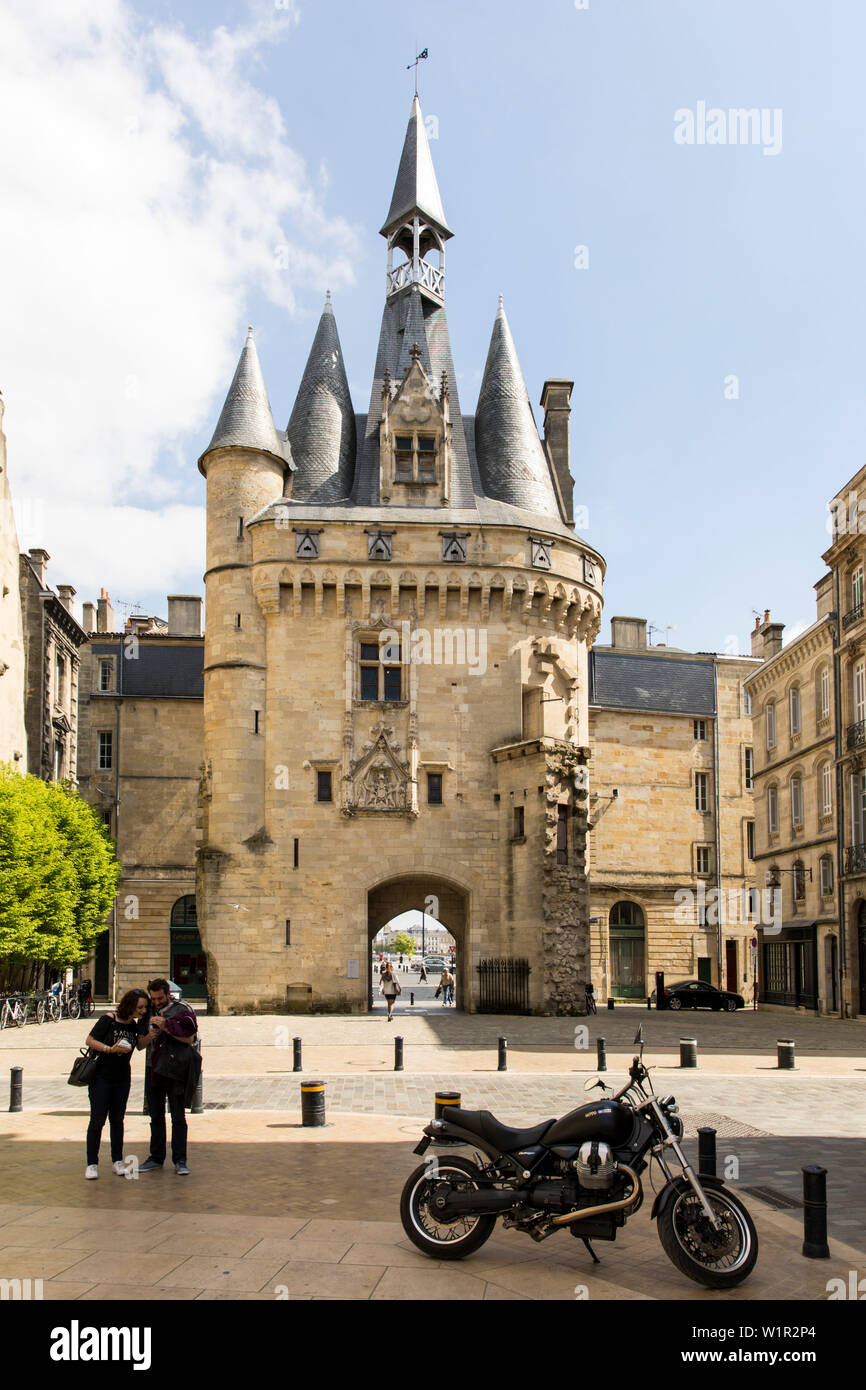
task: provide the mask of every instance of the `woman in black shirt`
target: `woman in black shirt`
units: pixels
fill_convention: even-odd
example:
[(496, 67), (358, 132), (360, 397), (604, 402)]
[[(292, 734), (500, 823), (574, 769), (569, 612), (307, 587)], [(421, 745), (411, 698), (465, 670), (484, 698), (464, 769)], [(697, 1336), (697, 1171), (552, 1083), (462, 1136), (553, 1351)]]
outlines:
[(131, 1082), (131, 1056), (147, 1026), (143, 1019), (149, 1005), (146, 991), (136, 989), (127, 992), (120, 1001), (115, 1017), (104, 1015), (98, 1019), (86, 1041), (87, 1046), (99, 1054), (96, 1074), (89, 1087), (91, 1117), (87, 1133), (87, 1163), (85, 1178), (98, 1179), (98, 1153), (105, 1120), (109, 1117), (112, 1166), (117, 1176), (126, 1176), (123, 1158), (124, 1118)]

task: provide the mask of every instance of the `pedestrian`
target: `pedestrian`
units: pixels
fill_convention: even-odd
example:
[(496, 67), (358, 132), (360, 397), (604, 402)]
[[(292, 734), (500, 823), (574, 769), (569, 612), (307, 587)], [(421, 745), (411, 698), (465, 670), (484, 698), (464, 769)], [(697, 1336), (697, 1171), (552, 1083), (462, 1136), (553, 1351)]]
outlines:
[(388, 1022), (392, 1021), (393, 1008), (397, 996), (402, 993), (402, 988), (389, 960), (381, 977), (379, 993), (385, 997), (388, 1010)]
[(453, 993), (454, 979), (446, 965), (440, 978), (439, 986), (442, 991), (443, 997), (443, 1007), (453, 1001)]
[(419, 984), (428, 982), (428, 977), (427, 975), (424, 961), (422, 960), (420, 966)]
[(99, 1018), (86, 1039), (86, 1045), (99, 1055), (95, 1075), (89, 1085), (90, 1117), (86, 1140), (86, 1180), (98, 1179), (98, 1155), (105, 1121), (109, 1119), (112, 1169), (119, 1176), (127, 1175), (123, 1161), (124, 1121), (131, 1082), (131, 1058), (147, 1028), (144, 1018), (148, 1002), (145, 990), (134, 989), (124, 994), (114, 1016), (105, 1015)]
[(149, 982), (148, 989), (152, 1011), (149, 1029), (142, 1042), (148, 1048), (145, 1075), (145, 1092), (151, 1123), (150, 1153), (138, 1172), (144, 1172), (163, 1167), (166, 1156), (166, 1133), (165, 1110), (167, 1102), (170, 1111), (172, 1159), (177, 1175), (190, 1175), (187, 1160), (187, 1124), (185, 1114), (185, 1080), (175, 1080), (161, 1073), (158, 1066), (161, 1051), (169, 1039), (192, 1048), (197, 1040), (197, 1019), (193, 1010), (181, 1001), (171, 999), (168, 980), (157, 978)]

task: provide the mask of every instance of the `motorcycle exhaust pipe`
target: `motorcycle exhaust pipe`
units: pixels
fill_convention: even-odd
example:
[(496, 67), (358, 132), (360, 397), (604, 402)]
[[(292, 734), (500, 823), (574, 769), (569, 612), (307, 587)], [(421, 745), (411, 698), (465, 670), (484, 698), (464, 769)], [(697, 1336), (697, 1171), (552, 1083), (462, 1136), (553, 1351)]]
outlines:
[(430, 1210), (435, 1214), (447, 1217), (469, 1215), (479, 1215), (497, 1211), (503, 1211), (527, 1201), (530, 1194), (526, 1191), (510, 1190), (498, 1191), (452, 1192), (430, 1202)]
[(588, 1207), (553, 1218), (549, 1224), (549, 1229), (555, 1229), (565, 1226), (571, 1225), (588, 1218), (623, 1210), (634, 1204), (640, 1192), (640, 1184), (637, 1174), (627, 1165), (619, 1163), (616, 1171), (625, 1172), (632, 1181), (633, 1185), (631, 1192), (624, 1198), (614, 1202)]

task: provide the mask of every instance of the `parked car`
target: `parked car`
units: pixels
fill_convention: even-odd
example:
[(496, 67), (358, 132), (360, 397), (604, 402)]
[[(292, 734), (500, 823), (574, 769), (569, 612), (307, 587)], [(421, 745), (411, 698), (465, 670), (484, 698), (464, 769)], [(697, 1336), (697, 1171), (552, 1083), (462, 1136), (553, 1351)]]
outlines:
[(445, 967), (445, 961), (440, 957), (428, 957), (425, 962), (425, 967), (428, 972), (432, 970), (438, 970), (440, 973)]
[[(684, 1008), (705, 1008), (717, 1011), (724, 1010), (732, 1012), (745, 1007), (745, 999), (737, 993), (721, 990), (706, 982), (698, 980), (687, 980), (665, 987), (664, 992), (667, 1008), (675, 1011)], [(650, 998), (654, 1006), (656, 1002), (657, 991), (653, 990)]]

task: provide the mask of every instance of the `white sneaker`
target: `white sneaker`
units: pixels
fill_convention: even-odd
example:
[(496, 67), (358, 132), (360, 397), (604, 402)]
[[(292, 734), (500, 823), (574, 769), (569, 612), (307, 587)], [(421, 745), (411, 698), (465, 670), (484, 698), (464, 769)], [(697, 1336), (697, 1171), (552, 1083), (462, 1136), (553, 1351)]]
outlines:
[(94, 1164), (86, 1166), (85, 1177), (87, 1180), (98, 1179), (98, 1167)]
[(120, 1177), (126, 1177), (126, 1168), (124, 1162), (119, 1160), (112, 1163), (112, 1167), (115, 1174)]

